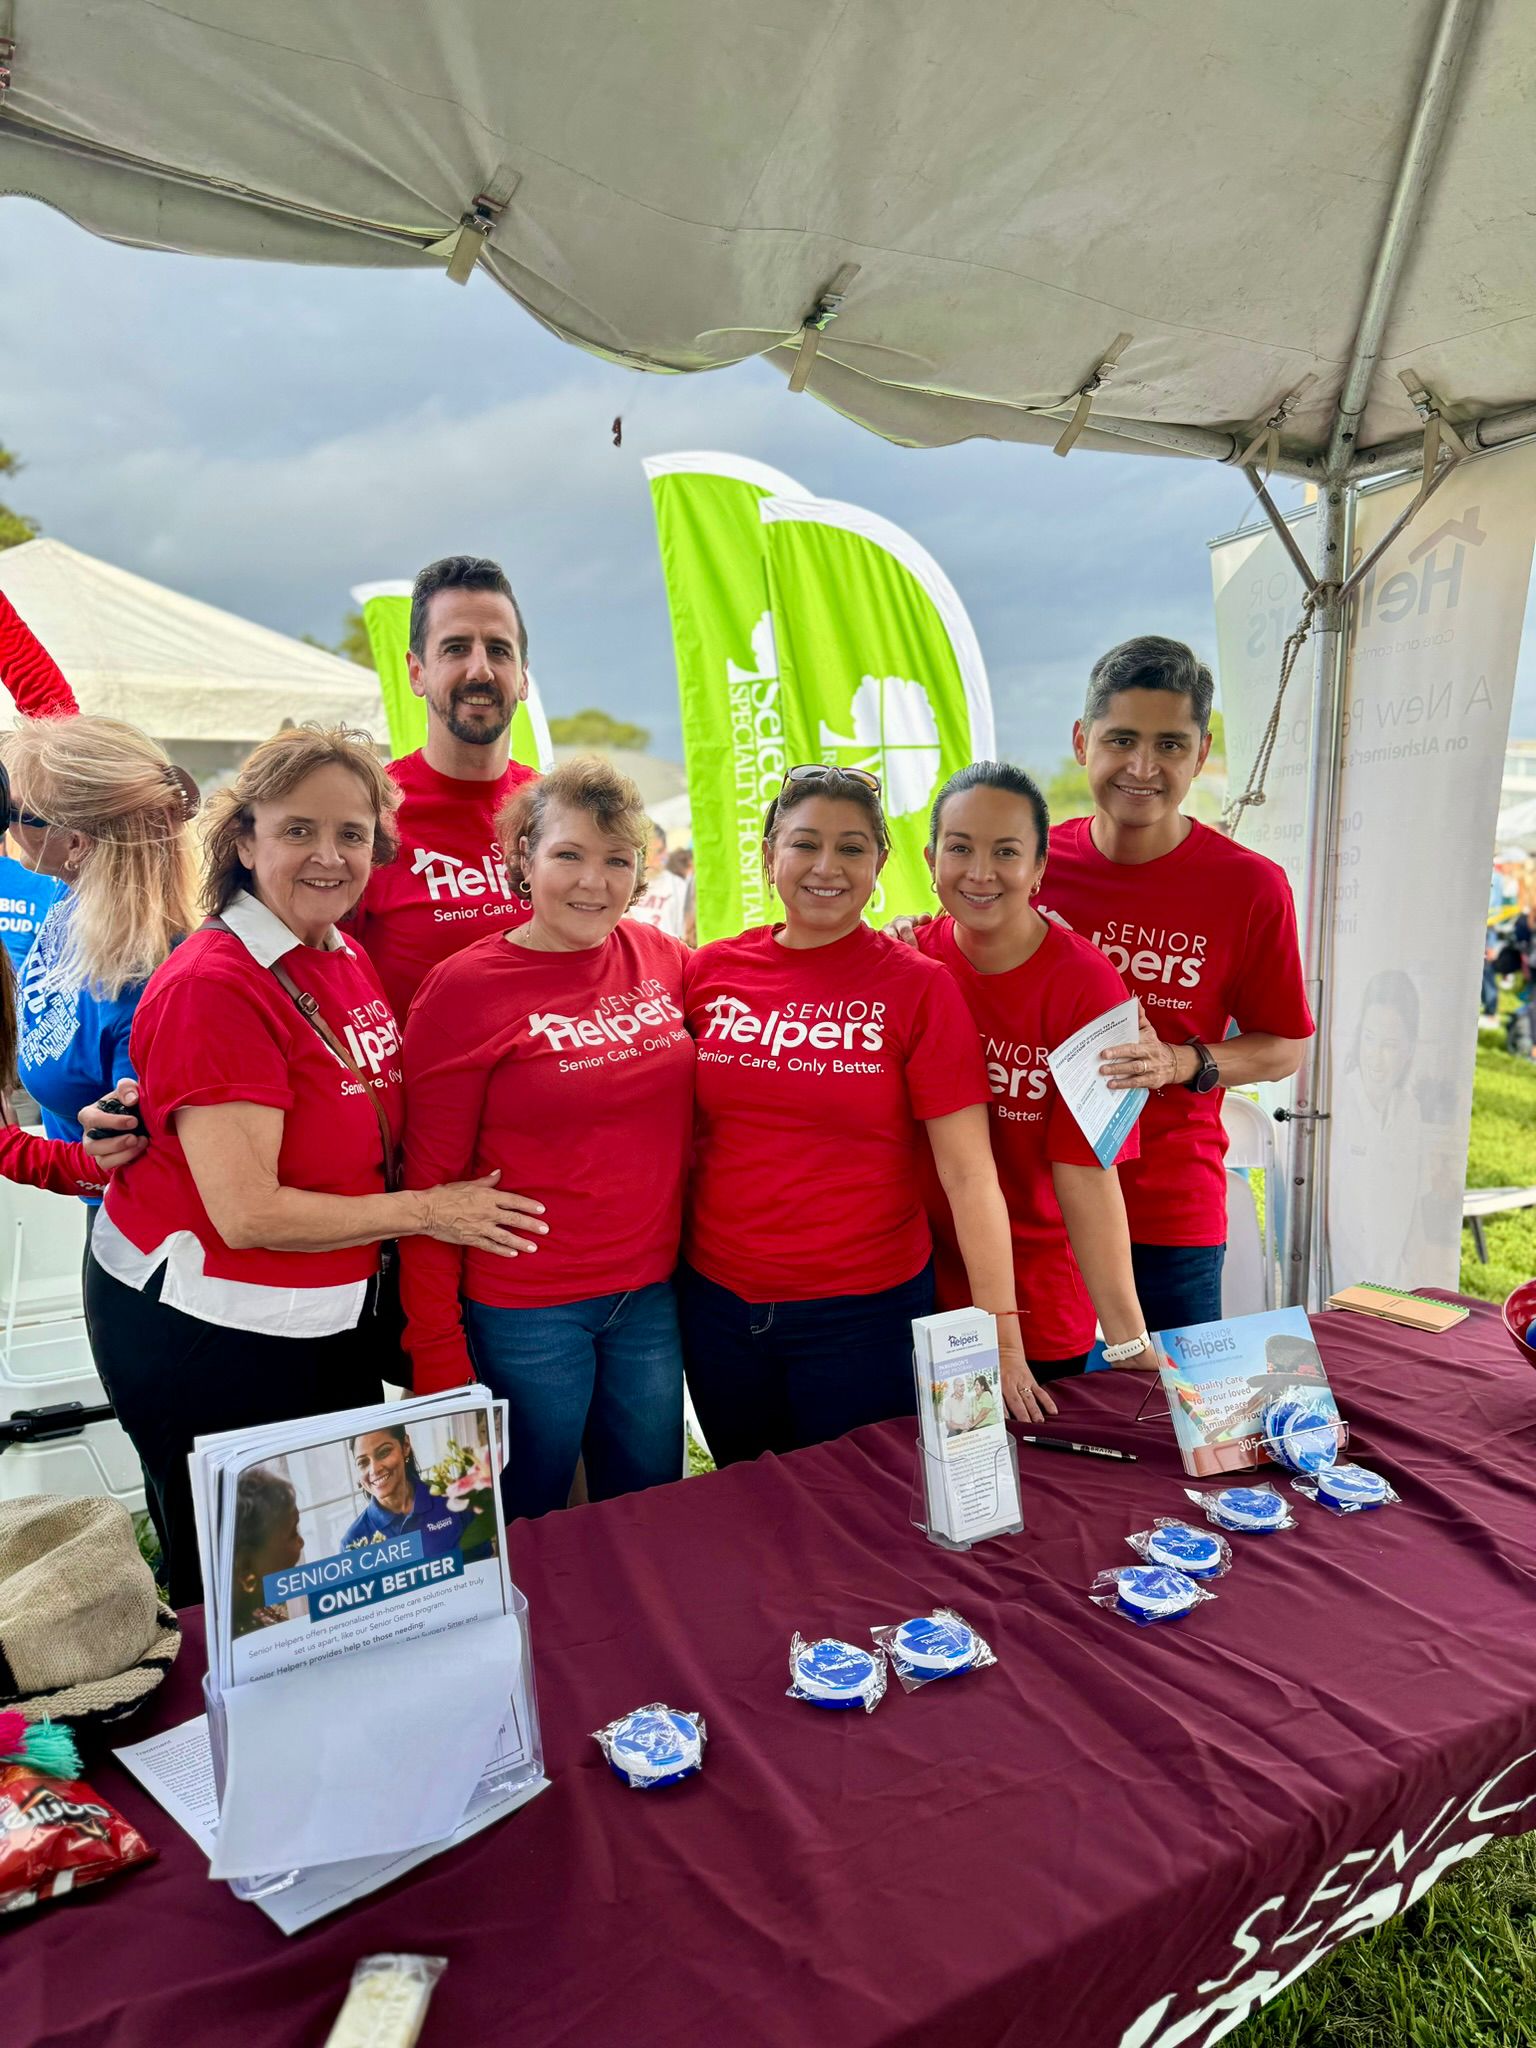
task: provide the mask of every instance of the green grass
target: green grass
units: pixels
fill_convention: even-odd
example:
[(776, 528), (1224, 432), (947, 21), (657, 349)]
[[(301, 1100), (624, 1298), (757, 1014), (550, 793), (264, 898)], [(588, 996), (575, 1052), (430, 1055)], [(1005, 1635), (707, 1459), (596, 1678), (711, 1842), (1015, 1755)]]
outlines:
[[(1490, 1036), (1479, 1039), (1466, 1186), (1536, 1186), (1536, 1063), (1517, 1058)], [(1536, 1210), (1523, 1210), (1485, 1220), (1489, 1262), (1485, 1267), (1477, 1258), (1470, 1228), (1463, 1231), (1461, 1277), (1462, 1292), (1501, 1303), (1515, 1287), (1536, 1274)]]

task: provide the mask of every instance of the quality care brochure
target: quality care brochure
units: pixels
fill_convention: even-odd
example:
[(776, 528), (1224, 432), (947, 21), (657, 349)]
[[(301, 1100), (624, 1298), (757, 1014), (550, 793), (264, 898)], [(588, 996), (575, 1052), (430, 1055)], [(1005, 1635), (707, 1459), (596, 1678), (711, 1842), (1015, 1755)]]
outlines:
[(1064, 1099), (1103, 1168), (1113, 1164), (1148, 1100), (1146, 1089), (1112, 1090), (1100, 1072), (1100, 1058), (1112, 1047), (1137, 1043), (1140, 1025), (1137, 1000), (1131, 997), (1081, 1028), (1047, 1055), (1047, 1062)]
[(929, 1529), (955, 1543), (968, 1543), (1021, 1526), (1017, 1472), (1007, 1433), (995, 1317), (971, 1308), (913, 1320), (914, 1356)]

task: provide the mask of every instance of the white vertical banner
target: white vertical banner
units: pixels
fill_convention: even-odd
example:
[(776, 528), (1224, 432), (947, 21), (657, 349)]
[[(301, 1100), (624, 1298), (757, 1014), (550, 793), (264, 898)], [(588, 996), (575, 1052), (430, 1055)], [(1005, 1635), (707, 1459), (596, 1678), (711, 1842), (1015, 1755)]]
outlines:
[[(1536, 524), (1536, 448), (1525, 447), (1468, 461), (1444, 483), (1365, 580), (1351, 603), (1331, 1001), (1333, 1070), (1327, 1192), (1328, 1285), (1456, 1286), (1476, 1044), (1475, 1020), (1499, 793)], [(1415, 496), (1416, 481), (1361, 496), (1355, 521), (1355, 560), (1363, 559)]]

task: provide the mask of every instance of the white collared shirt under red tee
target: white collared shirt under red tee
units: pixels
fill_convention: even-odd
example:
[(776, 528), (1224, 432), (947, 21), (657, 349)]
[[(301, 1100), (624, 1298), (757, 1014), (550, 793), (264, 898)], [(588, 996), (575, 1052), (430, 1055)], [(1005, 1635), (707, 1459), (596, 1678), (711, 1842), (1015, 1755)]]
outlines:
[(355, 1326), (380, 1255), (377, 1243), (321, 1252), (228, 1247), (210, 1222), (176, 1131), (176, 1113), (190, 1107), (249, 1102), (280, 1110), (284, 1118), (277, 1177), (281, 1186), (340, 1196), (378, 1195), (386, 1185), (379, 1119), (364, 1089), (299, 1011), (270, 968), (278, 959), (297, 987), (309, 992), (383, 1107), (396, 1144), (403, 1120), (399, 1039), (394, 1018), (366, 954), (332, 930), (324, 947), (307, 947), (255, 896), (240, 890), (221, 915), (230, 930), (196, 930), (151, 978), (135, 1015), (130, 1043), (149, 1149), (113, 1177), (93, 1237), (93, 1256), (113, 1276), (139, 1289), (163, 1262), (162, 1302), (211, 1323), (281, 1335), (317, 1337)]
[[(1079, 818), (1053, 826), (1041, 902), (1103, 952), (1142, 1003), (1160, 1039), (1177, 1046), (1196, 1036), (1215, 1052), (1233, 1022), (1238, 1030), (1303, 1040), (1313, 1035), (1290, 886), (1278, 864), (1195, 821), (1179, 847), (1141, 865), (1112, 862), (1093, 843), (1090, 819)], [(1227, 1234), (1221, 1089), (1203, 1095), (1174, 1084), (1150, 1096), (1140, 1121), (1141, 1157), (1120, 1171), (1132, 1241), (1156, 1245), (1201, 1246), (1222, 1244)]]
[(694, 1048), (683, 1018), (683, 973), (688, 951), (678, 939), (625, 919), (600, 946), (573, 952), (536, 951), (494, 933), (439, 965), (421, 986), (406, 1029), (406, 1185), (417, 1189), (502, 1171), (501, 1186), (541, 1201), (550, 1230), (533, 1253), (509, 1258), (417, 1237), (402, 1242), (402, 1290), (416, 1391), (432, 1391), (473, 1377), (459, 1306), (460, 1295), (494, 1308), (536, 1308), (629, 1291), (670, 1278), (676, 1264), (692, 1124)]
[(975, 1029), (954, 978), (912, 948), (861, 924), (851, 935), (820, 948), (790, 949), (777, 943), (775, 926), (707, 944), (689, 959), (687, 1015), (697, 1048), (695, 1150), (684, 1235), (684, 1253), (696, 1270), (750, 1302), (800, 1301), (881, 1291), (911, 1281), (930, 1257), (931, 1239), (920, 1191), (921, 1124), (990, 1099)]
[(511, 794), (536, 776), (535, 770), (513, 761), (496, 781), (465, 781), (440, 774), (419, 750), (389, 763), (388, 772), (403, 794), (394, 821), (400, 849), (394, 861), (375, 869), (347, 928), (359, 940), (374, 965), (402, 1028), (418, 987), (432, 967), (480, 937), (526, 920), (531, 907), (511, 886), (494, 831), (496, 813)]
[[(1096, 1333), (1096, 1314), (1073, 1255), (1053, 1181), (1054, 1163), (1099, 1168), (1096, 1156), (1046, 1064), (1048, 1052), (1127, 998), (1123, 981), (1103, 955), (1088, 942), (1052, 923), (1032, 958), (1004, 974), (980, 974), (957, 943), (954, 920), (945, 914), (918, 930), (920, 948), (954, 975), (975, 1023), (991, 1089), (990, 1124), (994, 1158), (1010, 1218), (1016, 1292), (1026, 1356), (1045, 1362), (1075, 1357), (1089, 1350)], [(925, 1163), (924, 1189), (935, 1243), (938, 1308), (945, 1311), (970, 1305), (971, 1292), (946, 1198), (930, 1156)], [(1139, 1134), (1134, 1127), (1116, 1162), (1121, 1167), (1139, 1153)]]

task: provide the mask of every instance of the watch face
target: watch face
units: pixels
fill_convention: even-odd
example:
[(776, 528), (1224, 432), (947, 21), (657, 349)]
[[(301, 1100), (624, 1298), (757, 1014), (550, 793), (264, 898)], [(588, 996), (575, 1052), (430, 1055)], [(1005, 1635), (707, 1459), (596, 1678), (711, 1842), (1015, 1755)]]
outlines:
[(1196, 1076), (1193, 1085), (1194, 1091), (1202, 1094), (1209, 1093), (1219, 1086), (1219, 1070), (1213, 1061), (1207, 1063)]

